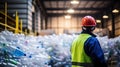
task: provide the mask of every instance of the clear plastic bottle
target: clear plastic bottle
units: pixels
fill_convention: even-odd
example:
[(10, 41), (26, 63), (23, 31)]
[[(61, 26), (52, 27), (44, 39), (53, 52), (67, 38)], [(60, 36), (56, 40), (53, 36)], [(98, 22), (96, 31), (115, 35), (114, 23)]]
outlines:
[(18, 57), (27, 55), (23, 52), (23, 51), (19, 49), (14, 46), (3, 43), (2, 45), (1, 45), (3, 50), (8, 52), (12, 54), (12, 55)]

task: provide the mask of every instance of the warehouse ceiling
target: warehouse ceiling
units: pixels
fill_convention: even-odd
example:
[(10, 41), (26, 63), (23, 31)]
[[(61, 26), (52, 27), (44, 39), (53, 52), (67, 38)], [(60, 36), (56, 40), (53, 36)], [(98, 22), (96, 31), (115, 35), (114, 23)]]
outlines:
[(40, 1), (42, 4), (42, 5), (44, 8), (48, 16), (59, 16), (69, 14), (67, 11), (69, 9), (74, 9), (75, 10), (73, 14), (72, 12), (71, 15), (79, 16), (83, 16), (88, 15), (96, 16), (102, 12), (106, 11), (107, 10), (113, 6), (114, 4), (114, 0), (76, 0), (80, 2), (77, 4), (70, 4), (72, 3), (70, 2), (74, 0), (40, 0)]

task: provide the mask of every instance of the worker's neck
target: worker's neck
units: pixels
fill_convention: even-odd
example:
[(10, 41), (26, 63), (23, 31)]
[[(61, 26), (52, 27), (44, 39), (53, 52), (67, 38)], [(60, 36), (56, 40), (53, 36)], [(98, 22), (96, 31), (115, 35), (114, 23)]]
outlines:
[(89, 34), (94, 37), (96, 37), (96, 35), (92, 33), (94, 31), (84, 30), (80, 33), (82, 34), (86, 33), (84, 34)]

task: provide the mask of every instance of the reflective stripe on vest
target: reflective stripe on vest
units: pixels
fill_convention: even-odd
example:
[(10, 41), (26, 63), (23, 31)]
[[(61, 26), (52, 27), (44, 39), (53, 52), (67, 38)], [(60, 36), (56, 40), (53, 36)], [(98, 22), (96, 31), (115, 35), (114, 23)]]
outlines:
[(84, 67), (93, 67), (93, 64), (89, 63), (82, 63), (76, 62), (72, 62), (72, 67), (81, 67), (79, 66)]
[[(72, 60), (73, 64), (74, 62), (81, 63), (91, 63), (91, 60), (89, 56), (85, 53), (84, 48), (84, 44), (86, 40), (90, 37), (92, 36), (88, 34), (81, 34), (73, 41), (71, 49), (72, 56)], [(78, 67), (79, 66), (80, 67), (78, 63), (77, 65), (76, 63), (76, 67)], [(75, 63), (74, 65), (74, 66), (71, 67), (75, 67)], [(83, 67), (84, 67), (84, 66), (83, 65)]]

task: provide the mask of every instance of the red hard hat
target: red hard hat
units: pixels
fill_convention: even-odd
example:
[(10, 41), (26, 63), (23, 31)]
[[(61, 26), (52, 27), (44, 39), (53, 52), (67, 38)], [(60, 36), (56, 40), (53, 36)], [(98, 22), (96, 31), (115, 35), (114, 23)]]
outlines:
[(82, 26), (96, 26), (96, 22), (94, 18), (91, 16), (84, 16), (86, 17), (82, 18)]

